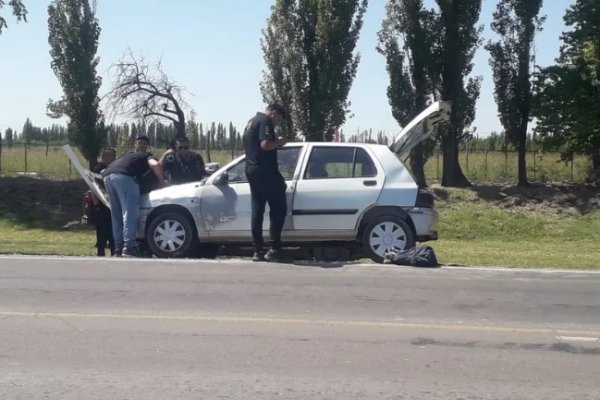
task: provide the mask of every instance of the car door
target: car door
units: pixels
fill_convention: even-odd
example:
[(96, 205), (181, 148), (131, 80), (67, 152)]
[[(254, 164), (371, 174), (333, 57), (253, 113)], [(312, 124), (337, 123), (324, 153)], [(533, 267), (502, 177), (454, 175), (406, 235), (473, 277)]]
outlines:
[[(245, 175), (245, 158), (241, 156), (238, 161), (221, 171), (216, 172), (215, 176), (203, 190), (202, 195), (202, 219), (205, 230), (209, 237), (225, 241), (251, 241), (251, 197), (250, 188)], [(287, 189), (288, 205), (290, 204), (294, 187), (294, 177), (303, 146), (288, 146), (278, 149), (278, 157), (279, 169), (286, 181)], [(263, 230), (267, 232), (269, 228), (269, 209), (267, 204), (263, 225)], [(286, 223), (284, 231), (290, 224)]]
[(357, 221), (363, 210), (376, 202), (384, 182), (384, 173), (368, 149), (359, 145), (350, 145), (312, 145), (300, 179), (296, 183), (296, 189), (293, 200), (292, 214), (294, 231), (301, 237), (302, 231), (320, 239), (327, 238), (328, 232), (337, 231), (338, 238), (340, 230), (347, 230), (349, 235), (353, 235)]

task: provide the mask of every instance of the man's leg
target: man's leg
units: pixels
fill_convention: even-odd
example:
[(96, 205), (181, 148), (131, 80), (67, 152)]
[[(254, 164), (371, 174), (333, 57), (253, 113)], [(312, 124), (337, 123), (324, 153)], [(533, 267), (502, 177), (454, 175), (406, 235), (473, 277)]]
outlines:
[(104, 179), (105, 183), (105, 186), (109, 196), (109, 201), (111, 208), (111, 212), (112, 232), (114, 241), (115, 253), (118, 255), (123, 249), (123, 217), (121, 205), (121, 201), (119, 197), (119, 193), (116, 186), (113, 181), (113, 177), (110, 175)]
[(285, 188), (285, 182), (282, 183), (276, 182), (272, 186), (273, 188), (268, 198), (268, 202), (270, 210), (270, 248), (277, 250), (281, 250), (281, 237), (287, 211), (287, 204)]
[(270, 249), (265, 255), (265, 259), (270, 262), (285, 263), (290, 263), (294, 261), (291, 257), (284, 253), (281, 248), (282, 246), (281, 237), (287, 211), (286, 190), (285, 182), (282, 177), (280, 179), (276, 179), (270, 184), (271, 190), (269, 193), (268, 201), (270, 209)]
[(105, 256), (105, 249), (106, 239), (104, 231), (105, 230), (102, 225), (103, 221), (101, 220), (101, 216), (99, 213), (96, 217), (95, 226), (96, 236), (96, 240), (97, 256)]
[(124, 251), (132, 252), (137, 252), (138, 248), (137, 245), (136, 236), (139, 213), (139, 185), (135, 182), (134, 178), (130, 178), (130, 179), (126, 186), (123, 190), (124, 194), (122, 202), (122, 206), (124, 210), (124, 222), (123, 220), (124, 228)]

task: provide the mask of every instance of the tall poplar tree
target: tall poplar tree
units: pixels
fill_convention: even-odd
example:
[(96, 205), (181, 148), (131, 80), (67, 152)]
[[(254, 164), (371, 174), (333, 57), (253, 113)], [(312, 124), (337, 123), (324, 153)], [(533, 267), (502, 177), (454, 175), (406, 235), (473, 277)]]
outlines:
[(518, 151), (518, 185), (523, 186), (528, 184), (527, 178), (526, 159), (527, 128), (530, 117), (531, 101), (531, 66), (534, 61), (532, 47), (536, 30), (541, 30), (542, 19), (538, 16), (544, 0), (500, 0), (493, 15), (492, 30), (499, 35), (499, 39), (495, 41), (489, 41), (485, 48), (490, 52), (491, 57), (489, 62), (492, 68), (495, 87), (494, 92), (500, 119), (509, 140), (514, 144)]
[[(421, 112), (425, 109), (430, 101), (435, 95), (431, 81), (431, 76), (433, 72), (432, 51), (436, 37), (434, 29), (434, 13), (424, 8), (422, 0), (389, 0), (386, 9), (386, 17), (383, 22), (381, 30), (378, 34), (378, 43), (377, 50), (386, 57), (386, 68), (390, 78), (390, 83), (387, 89), (387, 94), (392, 110), (392, 114), (400, 126), (405, 126)], [(412, 172), (418, 185), (423, 188), (427, 185), (424, 170), (424, 165), (433, 148), (433, 141), (428, 141), (417, 146), (411, 151), (410, 162)]]
[(69, 142), (79, 148), (85, 159), (89, 162), (90, 168), (95, 165), (99, 153), (106, 140), (106, 131), (99, 105), (98, 91), (101, 84), (101, 78), (97, 76), (96, 69), (99, 59), (96, 55), (100, 31), (99, 23), (88, 0), (54, 0), (48, 7), (48, 18), (50, 53), (52, 59), (51, 66), (63, 89), (63, 98), (57, 102), (49, 100), (48, 109), (50, 115), (56, 117), (64, 115), (68, 116), (68, 132)]
[(439, 9), (436, 19), (439, 26), (434, 30), (440, 34), (433, 52), (433, 59), (436, 63), (436, 75), (434, 81), (440, 99), (452, 102), (452, 111), (449, 124), (440, 127), (441, 147), (443, 154), (443, 169), (442, 186), (462, 187), (471, 185), (459, 165), (459, 144), (471, 136), (469, 128), (475, 117), (475, 105), (480, 92), (481, 77), (470, 77), (473, 67), (473, 58), (476, 51), (481, 42), (480, 37), (483, 27), (477, 25), (481, 9), (481, 0), (435, 0)]
[[(355, 76), (360, 57), (354, 52), (367, 6), (369, 0), (276, 0), (267, 27), (264, 32), (263, 49), (267, 70), (260, 88), (266, 100), (277, 100), (283, 103), (290, 102), (287, 106), (291, 114), (293, 127), (309, 141), (331, 141), (334, 130), (345, 122), (349, 109), (348, 94)], [(286, 89), (291, 95), (291, 100), (282, 97)]]

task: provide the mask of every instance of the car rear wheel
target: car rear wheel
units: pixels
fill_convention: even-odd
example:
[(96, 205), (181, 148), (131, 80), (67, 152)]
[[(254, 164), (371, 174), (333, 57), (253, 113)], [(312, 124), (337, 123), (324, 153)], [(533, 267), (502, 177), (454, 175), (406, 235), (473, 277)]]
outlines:
[(391, 251), (401, 251), (415, 246), (415, 236), (413, 231), (407, 222), (398, 217), (389, 215), (378, 217), (368, 224), (363, 233), (362, 240), (363, 250), (366, 256), (379, 263), (383, 262), (384, 254)]
[(155, 217), (150, 224), (146, 234), (147, 243), (150, 249), (157, 257), (164, 258), (177, 258), (187, 256), (190, 252), (194, 243), (196, 242), (195, 233), (193, 226), (187, 217), (181, 213), (175, 212), (166, 212)]

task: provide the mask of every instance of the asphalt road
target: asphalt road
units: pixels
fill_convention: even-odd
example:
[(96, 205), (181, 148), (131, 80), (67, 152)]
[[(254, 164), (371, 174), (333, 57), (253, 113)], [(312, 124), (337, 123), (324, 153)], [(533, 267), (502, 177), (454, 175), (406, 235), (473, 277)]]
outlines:
[(266, 264), (241, 261), (189, 261), (30, 257), (0, 257), (0, 399), (425, 399), (600, 399), (600, 273), (567, 271), (532, 271), (464, 268), (420, 269), (379, 265), (311, 266)]

